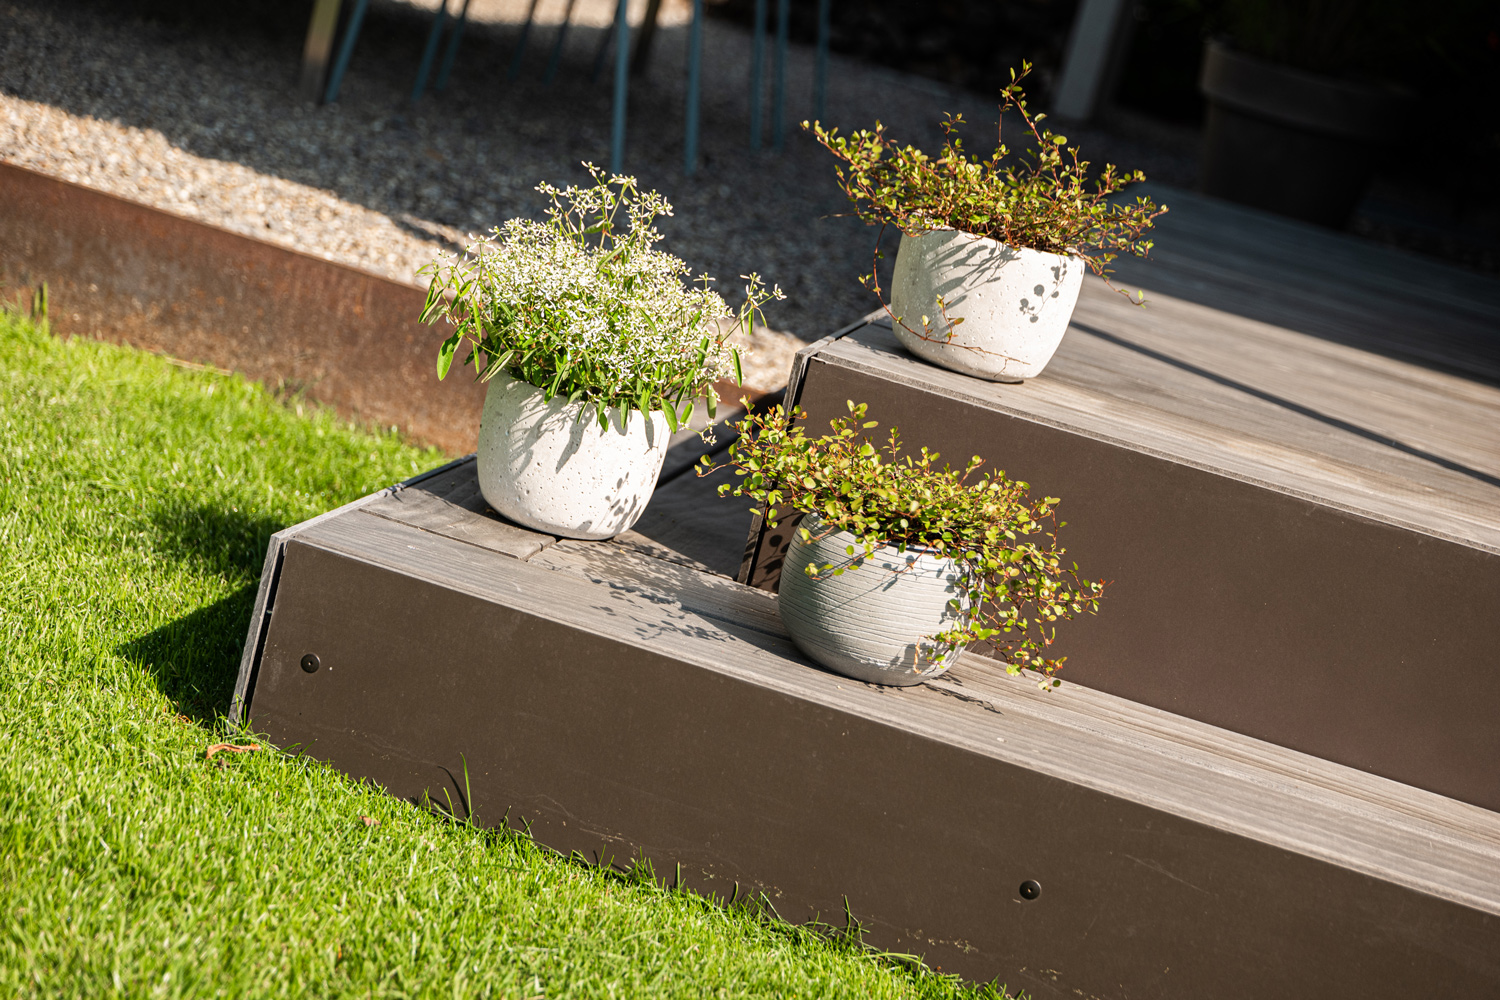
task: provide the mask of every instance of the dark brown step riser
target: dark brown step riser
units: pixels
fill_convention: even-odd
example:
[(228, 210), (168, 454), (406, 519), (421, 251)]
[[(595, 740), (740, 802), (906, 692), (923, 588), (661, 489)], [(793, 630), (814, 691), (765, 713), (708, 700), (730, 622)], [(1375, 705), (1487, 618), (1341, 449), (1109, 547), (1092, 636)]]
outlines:
[[(875, 946), (924, 955), (930, 963), (975, 979), (999, 978), (1038, 997), (1238, 996), (1249, 982), (1266, 995), (1388, 997), (1489, 995), (1500, 989), (1500, 918), (1456, 903), (1071, 781), (903, 726), (900, 698), (992, 722), (1015, 743), (1022, 718), (919, 692), (891, 696), (896, 712), (883, 717), (687, 662), (639, 640), (644, 630), (696, 627), (668, 606), (651, 622), (620, 608), (621, 637), (568, 624), (493, 596), (552, 584), (564, 574), (474, 556), (473, 570), (495, 585), (484, 598), (422, 577), (447, 572), (474, 547), (445, 541), (415, 576), (341, 553), (339, 540), (391, 523), (361, 512), (334, 523), (356, 525), (335, 538), (311, 529), (285, 549), (268, 633), (251, 700), (252, 725), (282, 747), (295, 747), (407, 799), (427, 795), (489, 823), (527, 824), (541, 844), (620, 865), (644, 854), (660, 873), (721, 897), (764, 894), (784, 918), (842, 921), (845, 898)], [(583, 585), (578, 602), (617, 604), (613, 587)], [(741, 632), (768, 650), (783, 650), (786, 639)], [(1017, 891), (1025, 879), (1041, 883), (1041, 897), (1027, 902)], [(709, 652), (723, 647), (723, 634), (699, 640)], [(316, 673), (299, 666), (309, 651), (320, 657)]]
[[(867, 402), (884, 427), (898, 426), (908, 446), (926, 445), (959, 464), (971, 455), (1032, 484), (1035, 493), (1062, 497), (1063, 542), (1086, 576), (1110, 581), (1100, 615), (1060, 624), (1055, 650), (1068, 658), (1062, 676), (1074, 682), (1499, 811), (1500, 673), (1500, 555), (1210, 471), (814, 358), (798, 396), (811, 428), (822, 428), (852, 400)], [(787, 531), (763, 536), (754, 583), (774, 590)]]

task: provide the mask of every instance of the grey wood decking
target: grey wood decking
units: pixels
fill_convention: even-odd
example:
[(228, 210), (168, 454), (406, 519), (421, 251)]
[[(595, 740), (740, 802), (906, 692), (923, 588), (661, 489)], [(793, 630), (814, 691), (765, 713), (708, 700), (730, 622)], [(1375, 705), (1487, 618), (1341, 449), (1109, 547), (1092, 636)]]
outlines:
[[(457, 791), (465, 767), (480, 821), (526, 823), (542, 843), (606, 863), (644, 854), (697, 890), (723, 895), (763, 893), (787, 919), (841, 916), (845, 896), (877, 946), (922, 954), (946, 970), (1023, 986), (1038, 996), (1230, 996), (1252, 981), (1258, 992), (1324, 996), (1486, 995), (1500, 987), (1500, 814), (1073, 684), (1048, 694), (967, 654), (947, 676), (914, 689), (880, 689), (822, 672), (799, 655), (780, 627), (772, 594), (738, 584), (643, 536), (604, 543), (561, 541), (508, 525), (487, 513), (463, 464), (277, 535), (262, 588), (267, 627), (253, 630), (242, 683), (250, 728), (408, 797)], [(1016, 891), (1024, 879), (1040, 881), (1043, 895), (1028, 903)], [(323, 664), (314, 674), (298, 667), (308, 651)]]
[[(1111, 581), (1101, 614), (1060, 628), (1056, 652), (1069, 657), (1064, 675), (1080, 684), (1500, 810), (1500, 465), (1500, 283), (1305, 226), (1169, 191), (1171, 203), (1153, 260), (1121, 262), (1119, 285), (1147, 293), (1144, 309), (1088, 279), (1068, 333), (1050, 367), (1023, 386), (988, 383), (926, 364), (900, 349), (883, 315), (801, 352), (789, 391), (819, 429), (851, 399), (869, 403), (872, 417), (900, 428), (907, 447), (930, 446), (958, 464), (975, 454), (1062, 501), (1064, 541), (1087, 575)], [(755, 534), (741, 578), (774, 589), (788, 526)]]
[[(461, 794), (466, 775), (479, 821), (525, 823), (542, 844), (608, 864), (643, 854), (699, 892), (763, 898), (788, 919), (841, 919), (846, 900), (874, 944), (1045, 997), (1500, 996), (1500, 485), (1500, 285), (1438, 265), (1176, 192), (1161, 194), (1172, 205), (1153, 262), (1121, 262), (1119, 284), (1148, 292), (1144, 310), (1089, 281), (1059, 356), (1043, 377), (1020, 387), (980, 383), (906, 357), (880, 322), (857, 324), (800, 354), (788, 389), (819, 423), (862, 398), (913, 447), (933, 443), (959, 462), (976, 452), (1063, 499), (1074, 556), (1113, 583), (1103, 613), (1064, 632), (1065, 684), (1050, 694), (970, 653), (947, 675), (912, 689), (879, 689), (817, 670), (790, 645), (775, 608), (776, 533), (752, 530), (746, 504), (719, 500), (690, 470), (692, 443), (675, 453), (636, 530), (606, 544), (559, 540), (507, 524), (486, 510), (467, 459), (277, 534), (269, 550), (232, 710), (242, 725), (410, 798)], [(1030, 878), (1043, 888), (1030, 902), (1017, 889)]]

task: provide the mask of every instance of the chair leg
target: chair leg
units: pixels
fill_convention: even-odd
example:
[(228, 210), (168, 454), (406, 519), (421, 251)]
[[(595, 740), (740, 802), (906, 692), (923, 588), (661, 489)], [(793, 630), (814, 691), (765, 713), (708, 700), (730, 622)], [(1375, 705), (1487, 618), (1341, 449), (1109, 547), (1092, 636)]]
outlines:
[(627, 0), (618, 0), (616, 15), (615, 39), (616, 43), (615, 70), (615, 80), (611, 137), (611, 173), (623, 174), (626, 130), (626, 116), (628, 101), (629, 58), (630, 52), (630, 30), (627, 17)]
[(418, 101), (425, 90), (447, 17), (448, 0), (443, 0), (436, 15), (425, 46), (418, 73), (410, 98), (412, 102)]
[(684, 174), (691, 177), (696, 171), (698, 155), (701, 73), (703, 0), (693, 0), (693, 10), (689, 36), (688, 73), (685, 118)]
[(469, 8), (470, 0), (465, 0), (451, 33), (442, 64), (434, 85), (434, 91), (440, 93), (446, 89), (455, 60), (460, 41), (466, 24), (467, 12)]
[(305, 40), (299, 82), (299, 95), (305, 100), (316, 103), (324, 94), (329, 57), (333, 49), (341, 0), (315, 0), (313, 7)]
[(762, 101), (766, 23), (766, 0), (755, 0), (754, 15), (754, 27), (750, 87), (750, 146), (752, 150), (760, 150), (762, 142)]
[(327, 88), (323, 99), (325, 103), (334, 103), (338, 98), (342, 81), (348, 66), (366, 14), (369, 0), (357, 0), (353, 10), (328, 81)]
[(828, 72), (831, 0), (818, 0), (817, 40), (814, 100), (815, 120), (821, 121), (826, 118), (827, 76)]
[(785, 144), (785, 83), (789, 28), (789, 16), (790, 0), (778, 0), (777, 21), (774, 57), (774, 73), (772, 83), (772, 122), (773, 148), (779, 151), (783, 149)]

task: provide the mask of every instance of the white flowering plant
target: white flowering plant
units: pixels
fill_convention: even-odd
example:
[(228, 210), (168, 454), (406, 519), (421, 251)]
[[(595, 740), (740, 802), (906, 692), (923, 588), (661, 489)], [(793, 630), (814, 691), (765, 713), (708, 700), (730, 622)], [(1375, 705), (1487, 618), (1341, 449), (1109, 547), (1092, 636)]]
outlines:
[(672, 214), (672, 206), (657, 191), (641, 192), (634, 177), (614, 175), (585, 163), (594, 183), (590, 187), (537, 185), (550, 201), (544, 222), (514, 218), (472, 243), (464, 254), (444, 254), (418, 272), (430, 280), (422, 321), (447, 321), (454, 330), (440, 345), (437, 369), (441, 380), (465, 343), (478, 380), (485, 381), (502, 371), (541, 389), (548, 400), (559, 394), (584, 405), (606, 427), (609, 409), (662, 411), (674, 432), (691, 419), (696, 399), (703, 398), (712, 417), (718, 397), (714, 383), (729, 378), (743, 382), (739, 349), (727, 341), (738, 329), (752, 334), (756, 314), (767, 301), (784, 297), (779, 288), (767, 289), (757, 274), (746, 275), (745, 301), (732, 311), (705, 274), (686, 284), (689, 268), (678, 258), (655, 247), (662, 237), (654, 221)]

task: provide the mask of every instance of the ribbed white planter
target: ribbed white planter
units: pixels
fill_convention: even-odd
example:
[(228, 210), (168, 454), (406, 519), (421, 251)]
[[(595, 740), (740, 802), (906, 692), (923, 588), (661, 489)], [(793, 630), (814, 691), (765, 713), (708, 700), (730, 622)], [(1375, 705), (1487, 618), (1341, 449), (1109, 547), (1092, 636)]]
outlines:
[[(1011, 247), (997, 241), (952, 230), (934, 230), (915, 237), (903, 234), (891, 284), (891, 311), (898, 319), (893, 331), (904, 346), (918, 356), (940, 366), (992, 381), (1014, 382), (1037, 376), (1051, 359), (1063, 337), (1076, 304), (1086, 264), (1080, 258)], [(944, 310), (949, 321), (962, 318), (963, 322), (950, 326), (943, 321)], [(929, 317), (925, 337), (922, 316)], [(937, 307), (940, 296), (946, 309)]]
[(954, 561), (912, 549), (903, 554), (886, 545), (841, 575), (813, 580), (803, 570), (808, 563), (841, 565), (850, 559), (845, 548), (854, 543), (854, 536), (843, 531), (818, 540), (819, 526), (810, 516), (801, 523), (813, 534), (813, 541), (804, 543), (796, 531), (781, 572), (778, 601), (781, 619), (799, 649), (835, 673), (880, 685), (910, 686), (945, 671), (957, 657), (956, 649), (939, 656), (926, 639), (960, 619), (949, 603), (959, 596)]
[(525, 527), (566, 537), (593, 540), (610, 538), (630, 528), (643, 513), (662, 467), (670, 434), (665, 414), (655, 410), (648, 419), (638, 411), (629, 413), (628, 422), (617, 408), (609, 411), (609, 428), (601, 428), (590, 406), (584, 419), (578, 419), (585, 409), (583, 403), (569, 404), (561, 394), (546, 402), (540, 389), (501, 372), (489, 384), (482, 415), (477, 449), (478, 479), (483, 496), (494, 510)]

